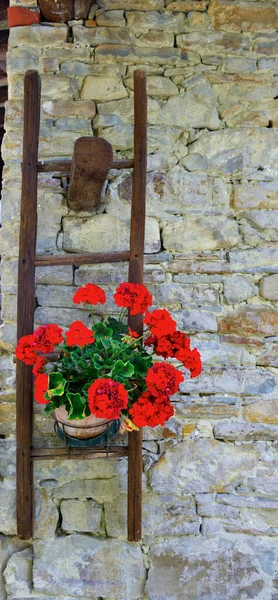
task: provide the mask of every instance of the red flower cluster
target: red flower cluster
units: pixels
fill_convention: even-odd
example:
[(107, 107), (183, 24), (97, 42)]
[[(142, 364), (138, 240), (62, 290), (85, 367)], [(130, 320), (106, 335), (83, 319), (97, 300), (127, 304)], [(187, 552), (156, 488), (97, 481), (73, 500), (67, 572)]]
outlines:
[(94, 284), (87, 284), (83, 287), (80, 287), (74, 295), (73, 298), (73, 302), (76, 304), (84, 303), (82, 304), (90, 304), (95, 305), (99, 303), (104, 304), (106, 301), (106, 295), (104, 291), (98, 286)]
[(37, 356), (36, 361), (32, 370), (32, 373), (36, 376), (42, 372), (43, 367), (47, 364), (47, 360), (39, 356)]
[(95, 339), (94, 338), (94, 332), (90, 329), (85, 326), (81, 321), (76, 321), (71, 324), (69, 329), (66, 333), (66, 344), (69, 346), (78, 346), (82, 348), (83, 346), (94, 343)]
[(165, 396), (153, 397), (149, 391), (145, 391), (139, 398), (137, 402), (128, 410), (134, 424), (138, 427), (148, 426), (155, 427), (158, 425), (164, 425), (169, 418), (174, 415), (174, 410), (169, 399)]
[(57, 344), (63, 341), (63, 330), (55, 324), (49, 324), (45, 326), (41, 326), (31, 334), (20, 338), (15, 351), (16, 357), (28, 365), (35, 365), (33, 372), (36, 374), (46, 364), (46, 360), (42, 365), (42, 358), (38, 356), (38, 353), (46, 354), (52, 352)]
[(121, 410), (127, 408), (128, 400), (128, 393), (123, 384), (116, 382), (109, 378), (101, 378), (94, 381), (88, 389), (88, 402), (91, 412), (99, 418), (113, 419), (117, 419), (120, 415)]
[(151, 313), (147, 313), (146, 318), (145, 316), (144, 322), (149, 328), (153, 336), (159, 338), (163, 336), (170, 335), (176, 330), (176, 322), (172, 318), (169, 312), (165, 309), (156, 309)]
[(124, 307), (130, 309), (130, 315), (143, 314), (147, 311), (148, 307), (152, 305), (152, 296), (144, 285), (125, 282), (120, 284), (120, 286), (116, 288), (116, 292), (114, 296), (115, 303), (120, 307)]
[(36, 362), (37, 356), (34, 346), (34, 338), (33, 334), (29, 334), (31, 335), (22, 336), (18, 342), (15, 352), (16, 357), (23, 362), (28, 365), (32, 365)]
[(191, 350), (190, 347), (190, 339), (182, 332), (176, 331), (169, 335), (158, 337), (151, 335), (145, 340), (145, 346), (153, 346), (156, 354), (164, 357), (165, 358), (174, 358), (180, 361), (190, 372), (191, 379), (196, 377), (202, 372), (202, 366), (201, 357), (199, 351), (195, 348)]
[(155, 397), (163, 395), (168, 397), (174, 394), (178, 391), (179, 385), (184, 379), (182, 372), (178, 370), (170, 364), (165, 362), (157, 362), (149, 369), (146, 378), (147, 387), (150, 393)]
[(49, 378), (47, 374), (42, 373), (37, 376), (34, 383), (34, 392), (35, 400), (40, 404), (47, 404), (49, 401), (44, 398), (44, 395), (48, 389), (49, 382)]
[(51, 352), (55, 349), (56, 345), (63, 341), (63, 332), (62, 328), (55, 324), (49, 324), (44, 326), (40, 326), (33, 334), (34, 338), (34, 346), (37, 352), (40, 352), (46, 354)]

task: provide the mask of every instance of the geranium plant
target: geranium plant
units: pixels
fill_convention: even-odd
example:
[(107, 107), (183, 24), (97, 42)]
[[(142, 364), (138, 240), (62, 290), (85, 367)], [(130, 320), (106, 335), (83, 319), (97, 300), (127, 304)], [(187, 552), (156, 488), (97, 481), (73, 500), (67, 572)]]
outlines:
[[(34, 393), (37, 402), (45, 405), (45, 413), (50, 414), (58, 407), (65, 405), (69, 420), (84, 419), (92, 413), (97, 417), (110, 420), (122, 418), (127, 429), (136, 429), (146, 426), (154, 427), (163, 424), (175, 413), (170, 397), (178, 391), (179, 385), (184, 379), (183, 372), (177, 368), (181, 366), (189, 370), (191, 377), (197, 377), (201, 371), (201, 359), (198, 350), (190, 348), (190, 339), (182, 332), (177, 330), (176, 323), (166, 309), (148, 310), (152, 305), (152, 296), (143, 284), (121, 283), (114, 294), (114, 302), (121, 310), (118, 319), (111, 317), (95, 323), (93, 317), (93, 306), (99, 303), (104, 304), (106, 300), (105, 292), (99, 287), (93, 284), (88, 284), (78, 289), (73, 297), (73, 303), (91, 306), (92, 312), (92, 327), (87, 327), (80, 321), (74, 321), (64, 335), (63, 329), (55, 324), (42, 325), (31, 334), (23, 337), (19, 340), (15, 353), (18, 358), (28, 365), (33, 365), (33, 372), (35, 376)], [(126, 318), (128, 311), (131, 315), (144, 314), (145, 333), (141, 338), (127, 327)], [(57, 352), (56, 362), (50, 362), (48, 354)]]

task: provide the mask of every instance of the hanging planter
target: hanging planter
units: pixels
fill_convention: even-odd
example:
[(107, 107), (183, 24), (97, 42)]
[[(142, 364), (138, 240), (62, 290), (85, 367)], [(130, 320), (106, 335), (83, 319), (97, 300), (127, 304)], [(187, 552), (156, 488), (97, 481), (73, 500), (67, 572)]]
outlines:
[(66, 23), (71, 20), (87, 19), (91, 4), (91, 0), (39, 0), (40, 9), (46, 21), (51, 22), (62, 23)]
[[(162, 425), (174, 414), (174, 407), (170, 400), (171, 396), (176, 393), (184, 377), (183, 373), (165, 359), (175, 359), (195, 377), (201, 373), (201, 361), (199, 351), (190, 348), (190, 340), (184, 333), (177, 330), (175, 321), (166, 309), (148, 310), (152, 303), (152, 297), (146, 287), (140, 284), (122, 283), (116, 290), (114, 297), (115, 304), (121, 308), (119, 318), (108, 317), (105, 321), (95, 322), (92, 314), (92, 327), (87, 327), (80, 321), (73, 322), (66, 333), (56, 324), (41, 326), (35, 332), (20, 339), (16, 349), (16, 357), (33, 367), (35, 400), (45, 406), (45, 414), (54, 415), (56, 434), (70, 445), (76, 446), (105, 444), (118, 430), (120, 418), (122, 422), (121, 430), (138, 430), (142, 427)], [(72, 302), (91, 306), (106, 302), (105, 291), (93, 284), (88, 284), (76, 290)], [(145, 315), (146, 334), (140, 336), (129, 329), (125, 321), (129, 309), (131, 315)], [(58, 352), (55, 363), (49, 361), (49, 352)], [(162, 356), (164, 360), (159, 362), (156, 356)]]

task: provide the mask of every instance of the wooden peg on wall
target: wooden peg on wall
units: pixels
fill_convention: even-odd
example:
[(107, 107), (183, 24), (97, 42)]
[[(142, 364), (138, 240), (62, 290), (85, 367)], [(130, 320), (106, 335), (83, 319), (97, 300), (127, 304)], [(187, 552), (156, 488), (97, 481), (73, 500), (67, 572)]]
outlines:
[(82, 137), (77, 139), (74, 145), (74, 150), (73, 159), (71, 164), (70, 181), (68, 200), (69, 207), (76, 212), (85, 211), (92, 212), (96, 210), (100, 204), (101, 200), (101, 194), (103, 186), (113, 162), (113, 153), (112, 146), (105, 140), (101, 138), (87, 137)]

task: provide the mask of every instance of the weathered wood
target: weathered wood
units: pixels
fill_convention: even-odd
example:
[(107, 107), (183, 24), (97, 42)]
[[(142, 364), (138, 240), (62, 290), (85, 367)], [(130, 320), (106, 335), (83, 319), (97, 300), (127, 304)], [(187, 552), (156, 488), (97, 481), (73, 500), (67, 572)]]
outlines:
[[(38, 162), (38, 172), (69, 173), (70, 175), (70, 171), (72, 162), (73, 161), (65, 159), (67, 160), (47, 161), (42, 161)], [(114, 160), (111, 165), (111, 169), (118, 169), (116, 170), (124, 169), (128, 169), (133, 168), (134, 164), (134, 159), (124, 159), (122, 160)]]
[(68, 200), (69, 207), (76, 212), (84, 211), (93, 212), (98, 208), (101, 202), (101, 194), (105, 180), (113, 162), (113, 153), (112, 146), (105, 139), (90, 137), (82, 137), (77, 139), (74, 145), (74, 152), (71, 167)]
[(101, 446), (93, 448), (71, 448), (69, 453), (67, 448), (33, 448), (31, 451), (31, 457), (33, 461), (38, 460), (55, 460), (59, 458), (64, 459), (70, 458), (75, 460), (80, 459), (84, 459), (114, 457), (116, 458), (128, 455), (128, 450), (127, 446), (115, 446), (109, 446), (106, 451), (106, 448)]
[[(129, 281), (135, 283), (143, 283), (144, 253), (145, 223), (146, 181), (147, 149), (147, 108), (146, 77), (144, 71), (138, 69), (134, 74), (134, 163), (131, 218), (129, 275)], [(142, 505), (142, 430), (129, 432), (128, 449), (128, 540), (133, 541), (141, 540)], [(129, 316), (129, 326), (141, 336), (143, 331), (143, 315)]]
[[(22, 180), (18, 274), (17, 332), (17, 338), (32, 333), (35, 303), (35, 267), (34, 262), (36, 250), (37, 215), (37, 171), (40, 107), (40, 83), (38, 73), (34, 71), (27, 71), (24, 81), (24, 122), (23, 145)], [(32, 425), (33, 381), (32, 368), (17, 359), (16, 380), (17, 449), (17, 513), (18, 537), (22, 539), (29, 539), (32, 535), (33, 491), (32, 470), (30, 451), (32, 436)]]
[(37, 255), (35, 258), (35, 267), (44, 266), (69, 265), (73, 265), (77, 266), (83, 264), (95, 264), (115, 262), (124, 262), (129, 261), (130, 251), (118, 251), (120, 252), (102, 253), (81, 254), (75, 253), (61, 256), (57, 255)]

